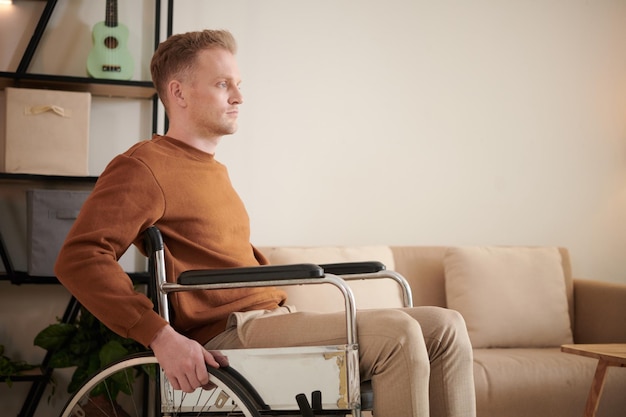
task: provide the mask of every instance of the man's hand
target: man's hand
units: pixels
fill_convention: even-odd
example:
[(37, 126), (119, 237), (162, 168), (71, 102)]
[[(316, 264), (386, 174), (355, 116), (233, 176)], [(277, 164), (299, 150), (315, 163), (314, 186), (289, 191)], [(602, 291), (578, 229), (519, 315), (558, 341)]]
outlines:
[(206, 365), (217, 368), (228, 365), (227, 360), (224, 356), (218, 355), (214, 356), (197, 342), (180, 334), (168, 325), (161, 329), (155, 336), (150, 346), (171, 384), (174, 389), (181, 390), (189, 393), (200, 387), (210, 387)]

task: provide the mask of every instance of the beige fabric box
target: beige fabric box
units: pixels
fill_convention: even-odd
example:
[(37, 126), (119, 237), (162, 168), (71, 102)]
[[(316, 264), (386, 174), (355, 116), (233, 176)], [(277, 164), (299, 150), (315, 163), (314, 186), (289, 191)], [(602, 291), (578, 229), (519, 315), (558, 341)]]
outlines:
[(4, 93), (5, 97), (5, 126), (0, 136), (1, 148), (0, 169), (5, 172), (51, 175), (72, 175), (79, 176), (88, 175), (88, 160), (89, 124), (91, 97), (90, 93), (36, 89), (6, 88)]

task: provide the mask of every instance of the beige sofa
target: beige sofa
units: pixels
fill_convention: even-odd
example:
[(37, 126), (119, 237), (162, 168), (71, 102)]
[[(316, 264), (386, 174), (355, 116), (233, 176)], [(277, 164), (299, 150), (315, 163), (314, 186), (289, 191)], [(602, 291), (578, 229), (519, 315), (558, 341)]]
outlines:
[[(465, 247), (456, 248), (415, 246), (369, 246), (363, 247), (268, 247), (260, 249), (275, 264), (305, 262), (320, 263), (377, 260), (406, 277), (411, 286), (415, 305), (433, 305), (457, 309), (464, 315), (474, 348), (474, 367), (478, 417), (582, 417), (596, 364), (595, 360), (561, 352), (561, 343), (626, 343), (626, 285), (572, 278), (569, 252), (562, 248)], [(612, 367), (609, 371), (597, 417), (626, 416), (626, 369)], [(342, 308), (341, 296), (331, 289), (308, 287), (290, 288), (290, 302), (302, 309), (332, 311)], [(397, 306), (401, 298), (396, 287), (389, 282), (369, 283), (358, 282), (353, 284), (358, 308)]]

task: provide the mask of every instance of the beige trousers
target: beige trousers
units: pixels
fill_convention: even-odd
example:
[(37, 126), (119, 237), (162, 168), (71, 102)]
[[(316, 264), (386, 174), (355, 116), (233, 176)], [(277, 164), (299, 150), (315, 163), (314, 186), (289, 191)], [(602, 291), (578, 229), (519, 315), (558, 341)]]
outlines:
[[(461, 315), (454, 311), (437, 307), (416, 307), (403, 309), (359, 310), (357, 314), (357, 333), (359, 348), (361, 380), (371, 380), (374, 394), (374, 417), (472, 417), (476, 415), (471, 344)], [(291, 312), (288, 307), (265, 313), (261, 312), (235, 313), (229, 323), (230, 327), (207, 344), (206, 349), (249, 348), (345, 344), (346, 327), (344, 313), (328, 314), (304, 312)]]

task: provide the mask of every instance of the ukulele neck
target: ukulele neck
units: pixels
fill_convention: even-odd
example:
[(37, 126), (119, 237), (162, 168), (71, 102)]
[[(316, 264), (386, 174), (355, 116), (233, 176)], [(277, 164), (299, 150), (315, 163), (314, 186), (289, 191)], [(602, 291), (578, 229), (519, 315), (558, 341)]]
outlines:
[(105, 25), (109, 27), (114, 27), (118, 26), (118, 22), (117, 13), (118, 15), (117, 0), (106, 0), (106, 4)]

